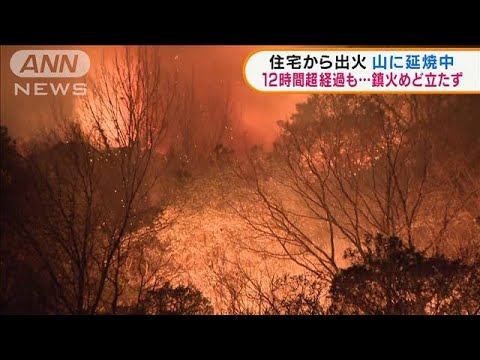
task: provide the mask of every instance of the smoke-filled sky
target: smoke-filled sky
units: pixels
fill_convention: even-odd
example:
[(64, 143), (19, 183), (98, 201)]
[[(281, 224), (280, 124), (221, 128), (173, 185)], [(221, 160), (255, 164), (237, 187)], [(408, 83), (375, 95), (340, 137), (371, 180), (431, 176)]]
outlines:
[[(223, 82), (230, 87), (232, 104), (240, 123), (240, 129), (248, 137), (251, 142), (264, 144), (268, 146), (274, 139), (277, 132), (276, 121), (286, 119), (295, 109), (295, 104), (304, 100), (306, 95), (278, 94), (267, 94), (256, 92), (245, 83), (243, 77), (243, 64), (249, 54), (255, 50), (266, 48), (259, 46), (220, 46), (159, 46), (161, 61), (173, 70), (175, 67), (188, 76), (192, 75), (198, 91), (202, 93), (217, 91), (219, 82)], [(2, 125), (6, 125), (14, 138), (27, 138), (33, 135), (40, 127), (52, 124), (52, 108), (67, 114), (71, 112), (74, 106), (71, 97), (62, 95), (52, 96), (38, 96), (14, 95), (14, 81), (20, 82), (25, 79), (17, 78), (10, 69), (9, 63), (11, 57), (16, 51), (24, 49), (77, 49), (85, 51), (89, 55), (91, 63), (90, 75), (95, 73), (104, 62), (112, 58), (119, 47), (110, 46), (42, 47), (25, 47), (1, 46), (1, 101), (0, 112)]]

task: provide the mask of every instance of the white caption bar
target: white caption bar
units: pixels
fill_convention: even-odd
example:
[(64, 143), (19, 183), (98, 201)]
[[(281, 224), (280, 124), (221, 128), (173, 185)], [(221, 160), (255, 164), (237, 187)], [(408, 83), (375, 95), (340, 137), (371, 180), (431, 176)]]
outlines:
[(371, 50), (324, 50), (320, 49), (310, 50), (272, 50), (255, 52), (245, 62), (244, 71), (245, 81), (256, 90), (264, 92), (307, 93), (417, 93), (480, 93), (480, 50), (433, 49)]

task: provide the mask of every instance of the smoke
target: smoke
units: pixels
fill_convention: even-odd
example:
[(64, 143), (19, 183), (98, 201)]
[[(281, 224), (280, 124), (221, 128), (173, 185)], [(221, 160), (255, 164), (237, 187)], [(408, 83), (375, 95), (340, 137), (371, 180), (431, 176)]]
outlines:
[[(295, 104), (304, 100), (305, 95), (259, 93), (249, 87), (243, 80), (243, 63), (251, 52), (266, 47), (252, 46), (159, 46), (160, 60), (168, 71), (177, 71), (185, 78), (191, 77), (195, 85), (195, 91), (201, 94), (212, 96), (225, 96), (218, 90), (228, 88), (233, 112), (238, 121), (237, 136), (245, 137), (249, 143), (262, 144), (268, 148), (278, 133), (277, 120), (286, 120), (295, 109)], [(1, 46), (1, 100), (0, 113), (2, 125), (6, 125), (14, 138), (28, 138), (34, 136), (40, 128), (54, 126), (59, 118), (71, 116), (75, 108), (75, 97), (70, 95), (27, 96), (22, 94), (14, 96), (14, 83), (22, 81), (12, 73), (9, 67), (10, 58), (16, 50), (27, 49), (79, 49), (85, 51), (91, 58), (91, 74), (97, 72), (102, 64), (110, 61), (121, 47), (115, 46), (97, 46), (65, 47), (39, 46), (33, 47)]]

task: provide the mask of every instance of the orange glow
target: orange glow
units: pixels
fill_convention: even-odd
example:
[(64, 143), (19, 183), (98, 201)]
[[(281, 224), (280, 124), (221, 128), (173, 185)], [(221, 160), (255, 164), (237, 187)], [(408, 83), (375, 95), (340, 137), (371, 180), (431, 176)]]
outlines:
[[(251, 143), (264, 144), (268, 149), (278, 133), (276, 124), (277, 120), (286, 120), (295, 110), (295, 104), (305, 99), (308, 95), (290, 94), (283, 94), (275, 95), (258, 93), (250, 88), (244, 81), (242, 71), (243, 62), (249, 54), (261, 47), (249, 46), (158, 46), (161, 63), (168, 72), (177, 72), (186, 79), (193, 79), (197, 93), (212, 95), (221, 85), (229, 89), (233, 110), (240, 124), (237, 136)], [(9, 59), (14, 52), (20, 49), (27, 49), (32, 47), (19, 47), (1, 46), (2, 101), (1, 116), (2, 120), (9, 128), (13, 135), (20, 137), (31, 137), (39, 126), (50, 126), (56, 122), (51, 119), (51, 110), (54, 106), (57, 112), (69, 117), (75, 106), (75, 100), (72, 96), (58, 97), (47, 96), (43, 97), (29, 97), (28, 102), (29, 106), (21, 106), (26, 100), (12, 95), (13, 84), (15, 77), (9, 69)], [(69, 46), (61, 48), (70, 49), (78, 49), (86, 52), (90, 56), (91, 67), (88, 75), (98, 74), (101, 69), (102, 65), (113, 66), (113, 59), (116, 53), (123, 50), (124, 46), (85, 46), (75, 47)], [(58, 47), (46, 46), (45, 49), (57, 49)], [(89, 81), (95, 82), (95, 78), (91, 77)]]

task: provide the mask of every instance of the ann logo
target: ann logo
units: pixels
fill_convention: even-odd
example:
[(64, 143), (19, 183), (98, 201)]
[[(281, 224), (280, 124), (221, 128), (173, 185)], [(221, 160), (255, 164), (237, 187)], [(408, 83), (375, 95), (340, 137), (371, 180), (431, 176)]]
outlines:
[(10, 61), (10, 66), (13, 73), (19, 77), (28, 78), (75, 78), (85, 76), (90, 67), (90, 60), (88, 56), (85, 52), (78, 50), (22, 50), (16, 52), (12, 57)]
[[(28, 71), (39, 74), (47, 72), (53, 73), (57, 73), (61, 74), (67, 71), (71, 73), (75, 72), (77, 67), (79, 55), (74, 53), (73, 58), (67, 54), (44, 55), (38, 56), (33, 54), (29, 54), (25, 62), (20, 70), (22, 74)], [(36, 59), (39, 57), (39, 61)]]

